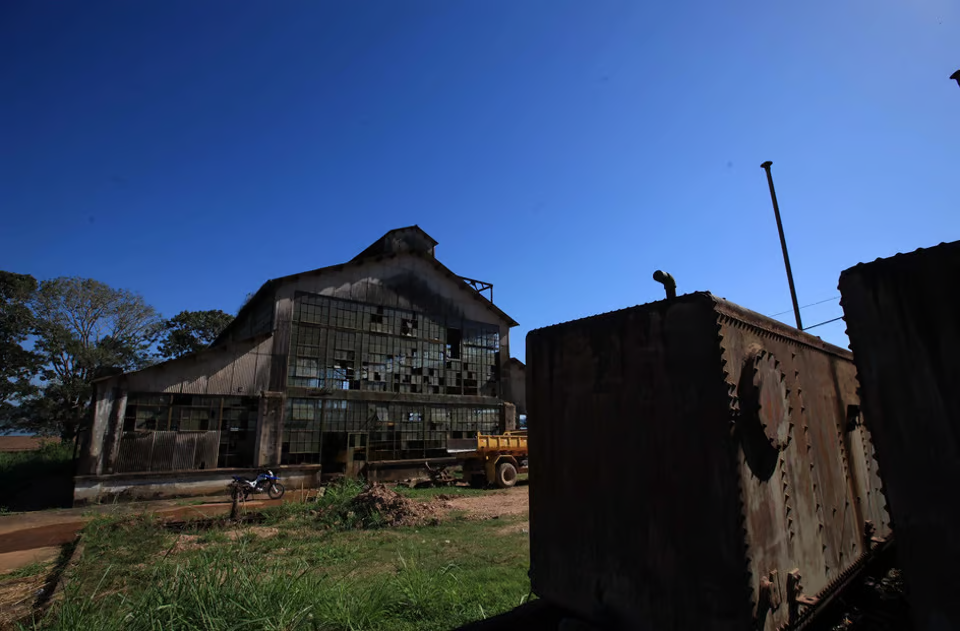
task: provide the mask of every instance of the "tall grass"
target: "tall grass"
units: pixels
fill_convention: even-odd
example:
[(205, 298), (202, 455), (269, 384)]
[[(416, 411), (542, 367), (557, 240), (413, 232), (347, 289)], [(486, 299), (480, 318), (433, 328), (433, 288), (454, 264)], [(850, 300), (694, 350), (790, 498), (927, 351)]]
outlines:
[(330, 486), (317, 501), (287, 504), (266, 510), (266, 522), (254, 527), (238, 526), (173, 533), (151, 517), (101, 517), (91, 522), (83, 532), (84, 551), (78, 564), (69, 571), (64, 597), (31, 629), (175, 630), (209, 630), (256, 629), (292, 631), (450, 629), (521, 605), (530, 590), (527, 569), (528, 539), (517, 531), (504, 532), (507, 520), (483, 521), (452, 519), (424, 528), (378, 528), (377, 515), (356, 515), (354, 499), (364, 486), (351, 480)]
[(104, 589), (111, 584), (111, 566), (107, 566), (93, 588), (68, 587), (63, 602), (34, 628), (57, 630), (91, 629), (144, 631), (157, 629), (226, 631), (234, 629), (261, 629), (273, 631), (315, 630), (448, 629), (521, 604), (529, 587), (522, 570), (508, 574), (476, 568), (469, 569), (450, 563), (433, 568), (413, 550), (397, 555), (393, 566), (373, 577), (334, 576), (305, 564), (292, 567), (277, 566), (268, 557), (226, 547), (188, 557), (184, 562), (155, 564), (150, 572), (139, 579), (142, 588), (134, 593)]

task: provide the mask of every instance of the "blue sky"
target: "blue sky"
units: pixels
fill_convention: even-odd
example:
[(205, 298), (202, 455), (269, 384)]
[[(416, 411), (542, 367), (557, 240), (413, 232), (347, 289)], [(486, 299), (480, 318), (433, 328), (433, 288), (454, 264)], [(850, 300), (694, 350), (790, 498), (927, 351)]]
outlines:
[[(523, 336), (532, 328), (659, 299), (663, 289), (649, 277), (659, 267), (675, 275), (681, 292), (708, 290), (767, 315), (789, 310), (791, 304), (761, 161), (771, 159), (801, 305), (836, 297), (839, 272), (853, 264), (960, 238), (956, 188), (960, 171), (960, 86), (946, 78), (960, 67), (960, 8), (954, 0), (806, 2), (640, 2), (636, 0), (444, 0), (227, 2), (210, 0), (4, 2), (0, 8), (0, 268), (47, 278), (62, 275), (86, 276), (139, 292), (167, 316), (189, 308), (234, 311), (266, 279), (348, 260), (389, 228), (417, 223), (439, 241), (437, 256), (458, 274), (494, 282), (496, 303), (522, 324), (512, 334), (513, 354), (523, 358)], [(803, 311), (808, 325), (842, 314), (836, 300)], [(813, 331), (827, 340), (846, 345), (841, 321)]]

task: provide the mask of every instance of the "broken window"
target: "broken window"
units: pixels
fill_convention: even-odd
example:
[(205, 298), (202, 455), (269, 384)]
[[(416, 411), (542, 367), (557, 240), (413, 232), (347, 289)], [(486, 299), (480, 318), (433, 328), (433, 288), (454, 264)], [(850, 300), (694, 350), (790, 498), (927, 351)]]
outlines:
[(288, 385), (292, 387), (361, 390), (386, 392), (454, 395), (475, 394), (494, 396), (499, 392), (499, 326), (484, 323), (455, 321), (449, 328), (444, 320), (410, 310), (369, 304), (310, 294), (297, 294), (288, 371)]
[(461, 356), (461, 342), (462, 338), (460, 329), (451, 328), (447, 330), (446, 349), (447, 356), (452, 359), (459, 359)]
[(415, 317), (411, 318), (401, 318), (401, 325), (400, 334), (409, 337), (417, 337), (418, 331), (418, 320)]
[(164, 431), (168, 429), (170, 409), (170, 397), (166, 395), (151, 395), (129, 394), (125, 413), (123, 431), (127, 432), (142, 431)]

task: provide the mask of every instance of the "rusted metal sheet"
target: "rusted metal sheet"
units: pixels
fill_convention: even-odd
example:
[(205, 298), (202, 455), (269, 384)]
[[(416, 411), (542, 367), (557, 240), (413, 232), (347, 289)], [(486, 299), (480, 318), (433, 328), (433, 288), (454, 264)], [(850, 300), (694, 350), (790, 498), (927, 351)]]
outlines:
[(917, 629), (960, 629), (960, 612), (954, 604), (960, 585), (956, 567), (960, 564), (960, 540), (957, 536), (960, 513), (957, 491), (960, 486), (960, 355), (960, 302), (954, 299), (952, 290), (960, 273), (960, 241), (856, 266), (843, 272), (840, 278), (842, 304), (862, 388), (864, 417), (874, 435), (891, 510), (896, 526), (898, 552), (910, 589), (912, 611)]
[(787, 574), (799, 569), (801, 598), (822, 594), (866, 553), (865, 522), (872, 522), (876, 538), (889, 535), (889, 524), (866, 428), (847, 422), (848, 409), (857, 410), (855, 370), (849, 353), (784, 325), (707, 294), (694, 294), (530, 332), (527, 339), (527, 394), (531, 417), (531, 578), (535, 593), (598, 623), (629, 628), (682, 629), (772, 629), (791, 623), (804, 607), (789, 602)]

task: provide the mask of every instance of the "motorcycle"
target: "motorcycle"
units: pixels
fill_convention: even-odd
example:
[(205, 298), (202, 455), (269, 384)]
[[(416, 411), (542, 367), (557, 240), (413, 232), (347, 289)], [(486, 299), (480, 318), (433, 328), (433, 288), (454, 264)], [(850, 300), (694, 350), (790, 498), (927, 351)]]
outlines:
[(265, 491), (271, 499), (280, 499), (284, 494), (285, 490), (278, 477), (270, 471), (259, 473), (255, 479), (251, 479), (241, 476), (233, 476), (233, 481), (229, 486), (232, 499), (246, 501), (251, 494), (260, 493)]

